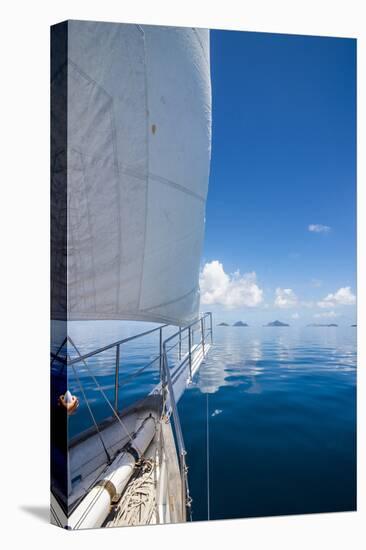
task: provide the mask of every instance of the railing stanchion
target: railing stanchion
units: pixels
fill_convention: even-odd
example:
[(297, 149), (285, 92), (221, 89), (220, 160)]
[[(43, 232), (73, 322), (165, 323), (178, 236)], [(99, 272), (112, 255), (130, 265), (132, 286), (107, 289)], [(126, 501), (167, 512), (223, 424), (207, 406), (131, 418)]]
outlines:
[(120, 345), (116, 345), (116, 355), (115, 376), (115, 392), (114, 407), (116, 412), (118, 411), (118, 407), (119, 387), (119, 373), (120, 353)]
[(202, 345), (203, 357), (205, 354), (205, 345), (204, 322), (204, 317), (201, 317), (201, 333)]

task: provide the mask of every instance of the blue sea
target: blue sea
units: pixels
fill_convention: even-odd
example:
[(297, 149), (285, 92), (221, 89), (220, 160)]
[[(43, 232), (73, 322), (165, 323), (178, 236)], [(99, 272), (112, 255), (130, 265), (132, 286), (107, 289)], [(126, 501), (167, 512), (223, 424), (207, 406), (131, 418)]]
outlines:
[[(180, 401), (178, 406), (186, 445), (193, 520), (221, 519), (356, 510), (356, 329), (352, 327), (247, 327), (214, 327), (214, 344), (205, 362)], [(157, 335), (141, 341), (133, 342), (121, 348), (121, 387), (119, 396), (120, 406), (127, 405), (150, 391), (158, 381), (157, 363), (134, 379), (133, 374), (157, 354)], [(91, 422), (77, 378), (81, 381), (87, 398), (98, 421), (111, 413), (85, 366), (79, 365), (76, 372), (70, 372), (69, 388), (80, 397), (80, 406), (76, 414), (70, 417), (69, 433), (71, 437), (89, 426)], [(72, 324), (71, 336), (82, 353), (137, 332), (138, 324), (117, 322)], [(115, 355), (113, 350), (89, 361), (89, 367), (109, 398), (113, 400), (114, 368)], [(209, 477), (207, 467), (207, 427), (209, 435)]]

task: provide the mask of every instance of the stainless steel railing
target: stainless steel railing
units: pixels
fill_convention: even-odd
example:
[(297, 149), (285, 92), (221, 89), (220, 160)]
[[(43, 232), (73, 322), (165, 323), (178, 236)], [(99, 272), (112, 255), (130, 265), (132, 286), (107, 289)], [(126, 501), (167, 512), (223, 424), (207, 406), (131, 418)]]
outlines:
[[(177, 348), (177, 355), (178, 363), (172, 374), (174, 383), (175, 377), (179, 374), (188, 361), (191, 376), (192, 374), (192, 365), (195, 355), (201, 347), (204, 354), (205, 349), (205, 345), (208, 340), (212, 341), (212, 314), (209, 312), (204, 314), (198, 319), (189, 325), (181, 328), (173, 334), (164, 340), (164, 331), (171, 325), (162, 325), (153, 329), (117, 341), (84, 354), (79, 353), (74, 343), (69, 336), (66, 337), (55, 353), (51, 352), (51, 365), (56, 361), (68, 367), (78, 364), (109, 350), (115, 349), (115, 370), (114, 397), (114, 406), (117, 411), (118, 407), (118, 391), (121, 386), (120, 382), (121, 366), (121, 347), (130, 342), (151, 335), (155, 333), (159, 333), (159, 348), (156, 356), (151, 360), (142, 366), (135, 372), (126, 377), (124, 381), (137, 377), (141, 374), (148, 368), (158, 362), (159, 368), (159, 374), (162, 384), (165, 382), (164, 377), (163, 361), (164, 351), (169, 353)], [(73, 358), (60, 355), (66, 343), (70, 343), (79, 354)], [(195, 341), (195, 337), (198, 332), (199, 338), (198, 344)]]
[[(177, 332), (164, 340), (162, 351), (170, 352), (176, 348), (178, 349), (177, 365), (171, 367), (173, 382), (177, 375), (181, 372), (183, 367), (188, 363), (190, 375), (192, 378), (192, 367), (196, 354), (202, 352), (205, 356), (205, 347), (208, 342), (212, 342), (213, 338), (212, 321), (212, 314), (209, 312), (204, 314), (197, 320), (185, 327), (181, 327)], [(199, 338), (197, 342), (197, 334)]]
[[(180, 373), (188, 361), (190, 376), (192, 379), (192, 373), (193, 355), (201, 350), (203, 359), (205, 355), (205, 348), (208, 337), (212, 345), (213, 338), (212, 321), (212, 313), (209, 312), (200, 317), (198, 320), (183, 328), (168, 338), (163, 343), (163, 367), (162, 390), (169, 393), (169, 399), (175, 430), (179, 457), (182, 494), (182, 508), (185, 521), (186, 511), (191, 507), (191, 500), (189, 492), (188, 477), (188, 468), (186, 462), (186, 451), (176, 400), (174, 393), (174, 378), (176, 373)], [(171, 374), (168, 357), (168, 350), (171, 351), (177, 344), (179, 361), (177, 368)], [(194, 345), (194, 329), (198, 324), (200, 332), (200, 342)], [(188, 338), (188, 352), (182, 359), (182, 340)], [(173, 340), (177, 340), (176, 344), (171, 344)]]
[[(174, 393), (174, 383), (188, 366), (191, 380), (193, 375), (193, 365), (197, 352), (205, 356), (207, 344), (213, 342), (212, 312), (206, 312), (195, 321), (187, 326), (183, 327), (170, 336), (164, 339), (164, 329), (170, 325), (163, 325), (136, 335), (117, 341), (81, 355), (70, 337), (66, 337), (55, 353), (51, 353), (51, 365), (56, 361), (68, 367), (78, 364), (109, 350), (115, 349), (114, 402), (114, 408), (117, 413), (119, 409), (119, 390), (121, 386), (120, 378), (121, 366), (121, 347), (126, 343), (159, 332), (159, 350), (157, 356), (130, 375), (124, 381), (137, 377), (150, 367), (156, 363), (159, 365), (160, 385), (165, 404), (168, 393), (171, 411), (164, 411), (172, 414), (175, 431), (179, 457), (182, 492), (182, 508), (184, 515), (191, 502), (189, 491), (186, 458), (186, 452), (176, 399)], [(70, 343), (79, 356), (72, 358), (60, 355), (66, 343)], [(171, 354), (174, 349), (177, 353), (174, 362)]]
[[(71, 367), (79, 363), (83, 363), (87, 360), (109, 350), (115, 349), (115, 372), (114, 395), (114, 407), (117, 412), (119, 405), (118, 398), (120, 385), (121, 347), (128, 343), (155, 333), (159, 333), (159, 349), (157, 355), (150, 361), (139, 368), (137, 372), (133, 373), (124, 380), (125, 385), (127, 379), (130, 380), (140, 375), (148, 368), (157, 363), (159, 364), (159, 371), (161, 374), (162, 356), (163, 330), (170, 325), (162, 325), (153, 329), (117, 341), (84, 354), (80, 354), (69, 336), (66, 337), (56, 352), (51, 354), (51, 365), (56, 361), (68, 367)], [(61, 356), (62, 349), (69, 342), (77, 352), (78, 356), (73, 358)]]

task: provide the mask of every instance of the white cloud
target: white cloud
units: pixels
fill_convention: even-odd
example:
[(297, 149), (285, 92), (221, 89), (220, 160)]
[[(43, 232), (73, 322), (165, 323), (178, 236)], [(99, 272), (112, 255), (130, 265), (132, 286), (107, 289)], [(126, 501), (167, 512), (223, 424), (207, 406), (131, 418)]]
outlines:
[(326, 225), (320, 224), (310, 224), (308, 227), (308, 231), (318, 233), (326, 233), (330, 232), (331, 228), (331, 227)]
[(356, 296), (352, 293), (351, 289), (348, 285), (347, 287), (342, 287), (338, 289), (335, 293), (331, 293), (326, 296), (322, 301), (318, 301), (317, 305), (322, 308), (333, 308), (339, 305), (352, 305), (356, 303)]
[(200, 275), (200, 281), (201, 301), (203, 304), (210, 305), (216, 304), (224, 306), (231, 309), (241, 307), (254, 307), (260, 304), (263, 299), (263, 291), (257, 284), (255, 272), (242, 274), (238, 271), (232, 274), (228, 274), (224, 271), (223, 264), (217, 260), (213, 261), (205, 264)]
[(287, 308), (296, 306), (298, 303), (297, 297), (292, 289), (288, 288), (283, 289), (278, 287), (275, 292), (276, 297), (275, 298), (274, 305), (281, 308)]
[(291, 317), (292, 319), (296, 319), (295, 320), (300, 318), (300, 317), (299, 313), (296, 312), (292, 314)]
[(333, 311), (318, 313), (314, 314), (314, 318), (334, 318), (338, 317), (338, 314), (332, 310)]

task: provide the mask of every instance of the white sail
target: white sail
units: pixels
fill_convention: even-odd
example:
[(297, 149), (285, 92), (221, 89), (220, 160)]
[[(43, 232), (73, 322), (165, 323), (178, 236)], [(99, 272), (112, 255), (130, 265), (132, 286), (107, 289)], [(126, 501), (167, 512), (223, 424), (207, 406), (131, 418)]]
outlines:
[(57, 277), (53, 277), (53, 319), (135, 319), (183, 325), (197, 318), (199, 303), (199, 267), (204, 228), (204, 216), (208, 182), (211, 144), (211, 95), (209, 53), (209, 31), (201, 29), (74, 21), (69, 21), (68, 26), (67, 101), (67, 153), (57, 150), (53, 159), (53, 204), (57, 197), (57, 182), (63, 170), (67, 172), (67, 238), (64, 246), (58, 246), (58, 265), (63, 266), (67, 274), (67, 299)]

